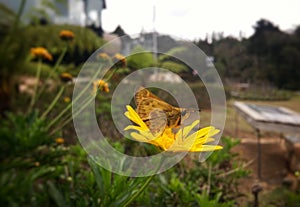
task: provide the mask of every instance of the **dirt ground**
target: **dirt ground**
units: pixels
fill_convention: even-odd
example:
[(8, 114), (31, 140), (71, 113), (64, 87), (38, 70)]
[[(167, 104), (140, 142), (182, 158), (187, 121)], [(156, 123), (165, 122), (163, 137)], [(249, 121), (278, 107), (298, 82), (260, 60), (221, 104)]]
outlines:
[(285, 147), (284, 139), (282, 139), (278, 136), (270, 137), (262, 137), (260, 143), (261, 149), (260, 164), (260, 180), (258, 174), (258, 159), (259, 161), (258, 152), (258, 147), (257, 138), (253, 132), (252, 136), (248, 134), (246, 138), (241, 138), (241, 144), (237, 145), (232, 151), (239, 153), (239, 159), (250, 164), (245, 168), (251, 171), (251, 175), (247, 178), (241, 180), (239, 187), (239, 191), (246, 196), (239, 199), (238, 202), (243, 206), (247, 206), (247, 204), (253, 200), (253, 196), (251, 191), (253, 185), (258, 183), (263, 189), (262, 194), (266, 194), (276, 188), (281, 187), (285, 178), (290, 174), (287, 161), (287, 151)]
[[(252, 162), (245, 168), (251, 171), (251, 175), (247, 178), (241, 180), (239, 187), (240, 192), (247, 195), (238, 200), (241, 206), (249, 206), (249, 202), (253, 201), (253, 196), (251, 192), (252, 186), (258, 182), (264, 190), (259, 194), (260, 202), (263, 200), (263, 196), (275, 189), (282, 187), (286, 179), (296, 181), (297, 184), (297, 178), (295, 178), (294, 173), (289, 169), (287, 151), (285, 144), (285, 140), (281, 138), (279, 133), (263, 132), (261, 138), (261, 153), (260, 162), (261, 164), (260, 179), (258, 179), (258, 147), (256, 135), (254, 130), (242, 117), (238, 116), (231, 103), (229, 103), (227, 109), (227, 118), (224, 132), (225, 136), (235, 137), (242, 142), (234, 148), (233, 151), (239, 153), (239, 159), (247, 163)], [(283, 106), (300, 113), (300, 96), (298, 95), (288, 101), (274, 102), (253, 102), (257, 104), (263, 104), (279, 106)], [(300, 184), (299, 179), (298, 182)]]

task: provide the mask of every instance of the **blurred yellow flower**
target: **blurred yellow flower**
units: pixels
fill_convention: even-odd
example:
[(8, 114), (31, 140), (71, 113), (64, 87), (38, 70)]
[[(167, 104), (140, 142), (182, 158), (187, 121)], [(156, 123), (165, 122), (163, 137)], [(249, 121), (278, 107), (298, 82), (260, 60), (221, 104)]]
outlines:
[(60, 77), (63, 82), (71, 82), (73, 80), (73, 76), (69, 73), (64, 72), (64, 73), (61, 74)]
[(109, 91), (108, 83), (101, 79), (99, 80), (97, 80), (93, 82), (93, 92), (96, 94), (97, 91), (100, 90), (104, 92), (108, 93)]
[(35, 168), (36, 167), (39, 167), (40, 165), (40, 161), (39, 163), (38, 161), (34, 163)]
[(48, 50), (42, 47), (34, 47), (36, 48), (31, 48), (31, 54), (35, 57), (39, 58), (43, 58), (47, 60), (52, 61), (53, 59), (52, 55), (48, 52)]
[(148, 143), (154, 145), (158, 147), (164, 151), (179, 152), (198, 152), (219, 150), (222, 149), (222, 146), (216, 145), (207, 145), (205, 144), (214, 141), (213, 136), (220, 132), (218, 130), (211, 126), (200, 129), (195, 132), (190, 134), (191, 130), (199, 123), (199, 120), (194, 121), (191, 125), (185, 127), (179, 130), (175, 133), (172, 128), (166, 127), (163, 133), (157, 136), (153, 135), (146, 124), (142, 120), (139, 116), (131, 106), (127, 105), (127, 112), (125, 112), (125, 116), (132, 121), (138, 125), (131, 125), (127, 126), (124, 130), (135, 130), (138, 132), (132, 132), (131, 135), (135, 140), (142, 142)]
[(116, 53), (114, 56), (114, 59), (118, 61), (117, 65), (123, 67), (127, 66), (126, 65), (126, 60), (125, 56), (121, 55), (120, 53)]
[(101, 53), (99, 53), (98, 56), (99, 57), (104, 60), (109, 60), (110, 58), (108, 54), (103, 52)]
[(60, 137), (58, 138), (56, 138), (55, 141), (57, 144), (63, 144), (64, 143), (64, 139)]
[(69, 41), (74, 39), (75, 36), (73, 32), (69, 30), (62, 30), (59, 35), (59, 37), (63, 40)]
[(72, 100), (68, 97), (64, 97), (64, 99), (63, 99), (65, 103), (68, 103)]

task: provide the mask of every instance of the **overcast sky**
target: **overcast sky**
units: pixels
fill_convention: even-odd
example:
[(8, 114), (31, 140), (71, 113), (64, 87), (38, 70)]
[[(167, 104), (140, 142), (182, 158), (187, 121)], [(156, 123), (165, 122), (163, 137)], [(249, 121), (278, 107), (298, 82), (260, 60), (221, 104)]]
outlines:
[(103, 29), (108, 32), (112, 31), (120, 24), (127, 34), (137, 34), (143, 29), (148, 32), (153, 30), (153, 13), (154, 4), (156, 9), (155, 28), (159, 33), (169, 34), (179, 38), (189, 39), (192, 40), (205, 38), (206, 34), (210, 34), (213, 32), (224, 32), (224, 36), (232, 35), (238, 37), (241, 31), (246, 38), (254, 32), (253, 27), (258, 20), (262, 18), (268, 19), (283, 30), (289, 30), (293, 29), (300, 24), (300, 0), (249, 0), (245, 1), (241, 0), (208, 0), (204, 1), (200, 0), (106, 0), (107, 9), (103, 11), (102, 16)]

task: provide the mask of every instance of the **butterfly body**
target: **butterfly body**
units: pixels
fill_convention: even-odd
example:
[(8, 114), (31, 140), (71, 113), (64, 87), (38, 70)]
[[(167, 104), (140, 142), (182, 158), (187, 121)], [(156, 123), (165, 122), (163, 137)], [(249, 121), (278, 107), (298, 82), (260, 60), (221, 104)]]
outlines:
[(140, 87), (135, 95), (135, 100), (137, 108), (137, 112), (140, 117), (146, 124), (150, 129), (153, 134), (157, 134), (162, 132), (166, 127), (173, 128), (177, 128), (181, 125), (181, 121), (189, 117), (190, 113), (191, 112), (196, 110), (191, 109), (181, 108), (175, 107), (165, 102), (153, 94), (148, 90), (142, 87)]

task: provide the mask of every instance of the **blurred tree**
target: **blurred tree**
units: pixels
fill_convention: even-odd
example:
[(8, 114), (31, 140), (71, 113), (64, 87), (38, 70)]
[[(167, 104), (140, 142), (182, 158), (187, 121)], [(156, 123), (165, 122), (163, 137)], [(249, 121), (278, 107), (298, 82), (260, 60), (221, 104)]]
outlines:
[(268, 20), (260, 19), (254, 27), (255, 32), (249, 39), (248, 50), (251, 55), (255, 55), (256, 65), (256, 73), (262, 78), (266, 78), (266, 80), (274, 84), (279, 88), (290, 89), (299, 89), (300, 85), (298, 84), (300, 77), (298, 70), (296, 69), (300, 67), (300, 62), (298, 61), (300, 58), (299, 38), (297, 36), (297, 28), (293, 34), (288, 34), (283, 32), (279, 30), (280, 29)]
[(139, 45), (134, 48), (132, 52), (134, 55), (129, 56), (127, 59), (127, 66), (132, 69), (135, 70), (143, 68), (152, 67), (156, 66), (159, 68), (167, 69), (176, 73), (179, 73), (187, 70), (187, 66), (179, 60), (176, 58), (176, 54), (181, 53), (183, 53), (186, 49), (183, 47), (175, 47), (163, 54), (158, 54), (158, 59), (154, 58), (153, 54), (145, 49)]
[(171, 49), (164, 54), (159, 55), (157, 64), (158, 66), (158, 67), (166, 69), (171, 71), (175, 73), (180, 73), (188, 70), (188, 66), (183, 62), (180, 60), (176, 58), (176, 55), (184, 53), (187, 49), (188, 48), (182, 47), (176, 47)]
[(282, 50), (279, 55), (278, 68), (275, 74), (274, 75), (274, 80), (276, 84), (279, 88), (285, 88), (295, 90), (300, 89), (300, 69), (299, 71), (300, 65), (300, 50), (293, 46), (289, 45), (286, 45)]
[(250, 54), (254, 54), (259, 56), (261, 55), (266, 56), (275, 51), (272, 51), (272, 44), (277, 38), (278, 37), (283, 34), (279, 29), (279, 28), (273, 25), (274, 24), (269, 21), (264, 19), (260, 19), (262, 20), (257, 21), (256, 25), (253, 27), (255, 31), (253, 35), (249, 38), (248, 50)]
[(125, 31), (123, 29), (119, 24), (114, 31), (113, 30), (112, 34), (115, 34), (119, 36), (120, 37), (126, 35)]
[(212, 43), (209, 43), (207, 39), (203, 40), (200, 39), (200, 40), (194, 42), (194, 44), (195, 44), (202, 50), (203, 50), (204, 53), (209, 56), (213, 56), (213, 52), (214, 48)]
[[(228, 79), (233, 79), (237, 81), (244, 82), (249, 82), (254, 81), (255, 77), (253, 74), (253, 63), (254, 65), (253, 57), (247, 53), (247, 44), (246, 40), (240, 41), (235, 38), (231, 37), (227, 37), (214, 42), (213, 45), (214, 49), (213, 55), (215, 58), (215, 64), (218, 71), (223, 78)], [(252, 73), (252, 75), (248, 75)]]
[(293, 33), (288, 33), (281, 31), (278, 27), (268, 20), (264, 19), (259, 19), (254, 26), (255, 33), (247, 39), (247, 38), (238, 39), (233, 37), (224, 37), (222, 33), (218, 34), (214, 33), (211, 36), (211, 42), (208, 38), (194, 42), (194, 43), (208, 55), (214, 57), (214, 64), (222, 79), (244, 82), (257, 83), (266, 85), (270, 84), (282, 89), (300, 90), (300, 69), (300, 26), (296, 27)]
[(142, 46), (138, 45), (133, 49), (132, 54), (134, 54), (135, 55), (130, 55), (127, 59), (127, 66), (132, 69), (135, 70), (142, 68), (146, 68), (149, 67), (154, 66), (154, 59), (152, 54), (144, 49)]

